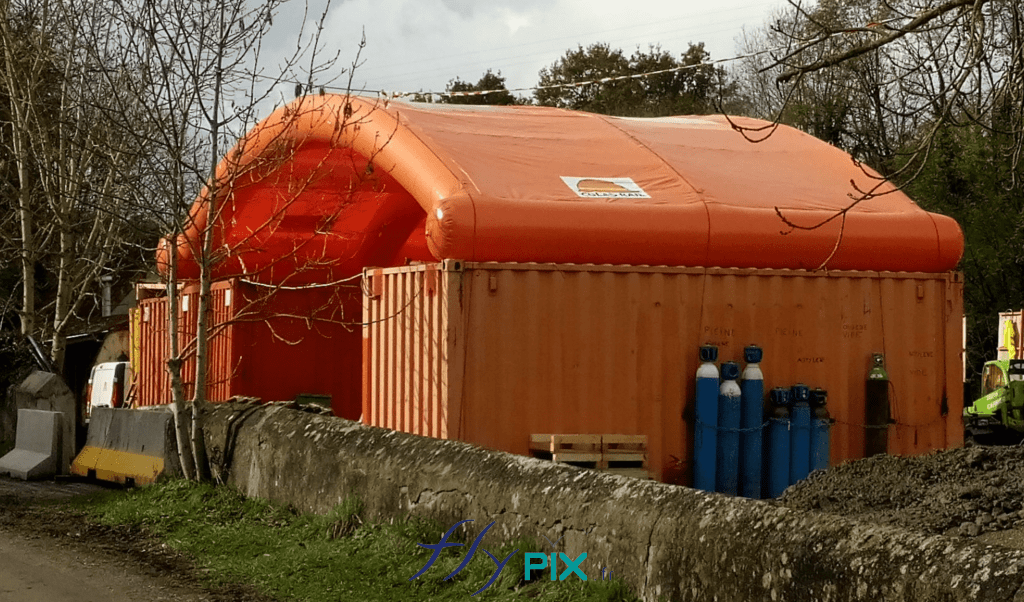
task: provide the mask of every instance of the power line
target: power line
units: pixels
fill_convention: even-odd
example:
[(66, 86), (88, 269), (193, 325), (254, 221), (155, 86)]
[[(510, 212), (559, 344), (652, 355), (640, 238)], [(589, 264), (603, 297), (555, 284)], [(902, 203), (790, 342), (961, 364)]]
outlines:
[(426, 96), (464, 97), (479, 96), (496, 93), (531, 92), (548, 89), (560, 89), (602, 84), (620, 81), (642, 79), (655, 76), (700, 68), (747, 59), (783, 49), (783, 47), (778, 47), (723, 59), (719, 59), (692, 65), (686, 65), (647, 72), (607, 77), (575, 82), (508, 89), (504, 88), (478, 91), (441, 92), (433, 91), (418, 91), (412, 92), (402, 91), (388, 92), (384, 90), (371, 90), (363, 89), (353, 90), (337, 87), (323, 87), (327, 90), (336, 90), (350, 92), (372, 93), (386, 99), (393, 99), (414, 96)]
[[(516, 50), (518, 59), (523, 57), (522, 50), (532, 47), (540, 47), (537, 51), (525, 56), (540, 56), (549, 55), (552, 51), (550, 44), (579, 39), (580, 35), (571, 35), (532, 41), (522, 44), (497, 47), (474, 51), (457, 53), (373, 66), (374, 70), (389, 70), (396, 67), (407, 68), (411, 66), (443, 61), (450, 64), (450, 59), (457, 59), (479, 56), (485, 60), (487, 55), (494, 55), (506, 50)], [(597, 31), (586, 31), (588, 37), (600, 36), (655, 26), (664, 27), (676, 22), (693, 20), (692, 15), (659, 21), (641, 23)], [(671, 27), (667, 30), (652, 34), (648, 29), (643, 35), (656, 37), (667, 35), (678, 36), (683, 33), (702, 34), (709, 33), (708, 25), (695, 25), (681, 29)], [(414, 74), (420, 75), (436, 73), (450, 70), (452, 66), (448, 64), (436, 68), (430, 67), (413, 71), (389, 74), (391, 78)], [(701, 13), (702, 17), (735, 13), (748, 9), (763, 6), (759, 3), (713, 11), (705, 11)], [(711, 26), (730, 24), (737, 22), (736, 17), (711, 22)], [(620, 37), (608, 40), (609, 43), (621, 43), (624, 39)], [(477, 59), (472, 63), (459, 63), (467, 67), (480, 64)], [(720, 28), (710, 31), (714, 33), (729, 30)]]
[[(572, 88), (630, 80), (646, 79), (650, 77), (743, 60), (782, 50), (793, 50), (786, 45), (722, 59), (711, 60), (693, 65), (685, 65), (647, 72), (599, 78), (583, 81), (508, 89), (504, 88), (476, 91), (439, 92), (435, 91), (399, 91), (389, 92), (385, 90), (357, 89), (329, 86), (322, 86), (321, 90), (335, 90), (349, 93), (354, 92), (374, 94), (385, 100), (415, 96), (428, 97), (470, 97), (498, 93), (535, 92), (539, 90)], [(832, 32), (817, 42), (837, 36), (858, 32), (858, 29), (845, 29)], [(887, 24), (901, 19), (900, 16), (867, 24), (867, 27)], [(280, 83), (293, 83), (283, 81)]]

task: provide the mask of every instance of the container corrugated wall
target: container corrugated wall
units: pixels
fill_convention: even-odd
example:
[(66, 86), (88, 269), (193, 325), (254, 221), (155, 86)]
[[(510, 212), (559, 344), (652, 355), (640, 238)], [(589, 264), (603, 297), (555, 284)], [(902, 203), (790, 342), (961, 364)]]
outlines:
[(855, 272), (810, 273), (802, 271), (467, 263), (449, 260), (442, 265), (366, 271), (364, 286), (364, 420), (370, 424), (526, 454), (531, 433), (610, 433), (647, 435), (652, 469), (663, 481), (688, 483), (692, 451), (694, 382), (699, 344), (718, 344), (720, 361), (742, 361), (742, 347), (753, 343), (764, 347), (765, 389), (802, 383), (827, 389), (834, 424), (831, 463), (863, 456), (865, 384), (872, 353), (884, 353), (891, 381), (890, 394), (894, 426), (889, 429), (889, 452), (911, 454), (962, 445), (961, 323), (963, 286), (959, 275)]
[[(236, 280), (214, 283), (211, 290), (209, 357), (206, 398), (213, 401), (223, 401), (235, 396), (250, 396), (268, 400), (291, 400), (300, 395), (329, 397), (336, 415), (357, 419), (361, 408), (361, 379), (360, 294), (358, 284), (295, 288), (261, 286)], [(138, 337), (140, 341), (139, 365), (135, 367), (138, 405), (159, 405), (171, 402), (170, 380), (166, 370), (166, 361), (169, 353), (166, 297), (140, 300)], [(195, 351), (196, 314), (199, 294), (196, 287), (186, 287), (179, 296), (179, 343), (183, 358), (182, 375), (186, 398), (193, 397), (196, 372)]]
[(363, 416), (364, 422), (416, 434), (441, 438), (453, 437), (458, 428), (458, 409), (447, 401), (459, 396), (450, 389), (461, 382), (448, 373), (460, 363), (453, 360), (451, 347), (462, 338), (449, 329), (458, 325), (458, 298), (451, 303), (447, 296), (449, 291), (459, 290), (460, 273), (441, 272), (436, 265), (391, 269), (386, 277), (382, 277), (380, 270), (364, 284), (363, 327)]
[(171, 399), (170, 386), (170, 379), (165, 367), (169, 351), (168, 328), (168, 304), (166, 298), (145, 298), (138, 301), (138, 321), (130, 323), (132, 327), (139, 326), (131, 334), (133, 340), (138, 340), (138, 363), (133, 359), (133, 369), (136, 391), (135, 404), (143, 406), (148, 406), (169, 403)]
[[(209, 371), (209, 377), (207, 399), (216, 400), (225, 400), (232, 396), (232, 380), (237, 377), (241, 366), (233, 353), (233, 339), (240, 334), (240, 329), (232, 322), (235, 317), (234, 310), (239, 300), (235, 298), (234, 291), (238, 285), (231, 286), (232, 283), (218, 283), (211, 288), (211, 300), (212, 328), (209, 343), (210, 365), (217, 368)], [(198, 307), (198, 295), (194, 301)]]

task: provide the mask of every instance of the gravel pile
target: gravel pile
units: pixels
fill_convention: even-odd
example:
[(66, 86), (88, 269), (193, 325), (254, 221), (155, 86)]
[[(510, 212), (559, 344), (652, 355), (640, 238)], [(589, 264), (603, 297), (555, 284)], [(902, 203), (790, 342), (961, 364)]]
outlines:
[(788, 488), (775, 503), (795, 509), (829, 512), (860, 520), (892, 525), (929, 533), (974, 537), (982, 533), (1024, 528), (1024, 447), (1016, 445), (1008, 447), (983, 446), (941, 451), (918, 457), (898, 457), (882, 455), (849, 462), (826, 471), (816, 471), (807, 479)]

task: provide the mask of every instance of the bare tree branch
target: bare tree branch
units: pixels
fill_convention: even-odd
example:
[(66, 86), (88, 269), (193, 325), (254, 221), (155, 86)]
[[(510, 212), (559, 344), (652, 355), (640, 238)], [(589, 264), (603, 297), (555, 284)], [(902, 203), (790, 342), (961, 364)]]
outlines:
[[(856, 46), (845, 51), (810, 63), (789, 69), (778, 75), (777, 80), (781, 83), (787, 82), (799, 75), (816, 71), (837, 65), (870, 52), (891, 43), (908, 34), (920, 31), (927, 23), (945, 14), (971, 4), (977, 10), (990, 0), (952, 0), (943, 5), (921, 12), (907, 24), (898, 28), (885, 28), (886, 33), (867, 43)], [(791, 58), (810, 47), (838, 33), (853, 33), (861, 31), (868, 31), (878, 34), (876, 30), (868, 28), (854, 28), (835, 31), (830, 31), (825, 35), (799, 48), (780, 60), (775, 64), (784, 64), (786, 59)]]

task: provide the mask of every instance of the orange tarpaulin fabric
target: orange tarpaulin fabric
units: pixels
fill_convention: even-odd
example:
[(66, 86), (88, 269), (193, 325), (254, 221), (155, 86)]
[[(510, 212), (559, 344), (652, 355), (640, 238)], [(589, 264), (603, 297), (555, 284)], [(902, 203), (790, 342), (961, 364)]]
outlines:
[[(217, 169), (214, 240), (216, 279), (241, 274), (273, 282), (325, 280), (357, 273), (363, 267), (452, 258), (474, 261), (498, 261), (814, 269), (827, 259), (829, 269), (941, 272), (955, 268), (963, 252), (963, 235), (953, 219), (921, 210), (910, 198), (886, 184), (877, 192), (888, 192), (854, 206), (844, 217), (810, 230), (789, 228), (779, 214), (801, 227), (823, 222), (880, 182), (875, 173), (855, 163), (847, 153), (784, 125), (763, 142), (749, 143), (721, 116), (638, 119), (612, 117), (540, 107), (497, 107), (389, 102), (337, 95), (305, 97), (277, 111), (247, 134)], [(211, 190), (205, 188), (192, 208), (189, 226), (177, 242), (182, 277), (196, 276), (195, 250), (209, 219)], [(157, 261), (166, 268), (168, 247), (165, 240)], [(743, 126), (761, 126), (765, 122), (736, 117)]]

